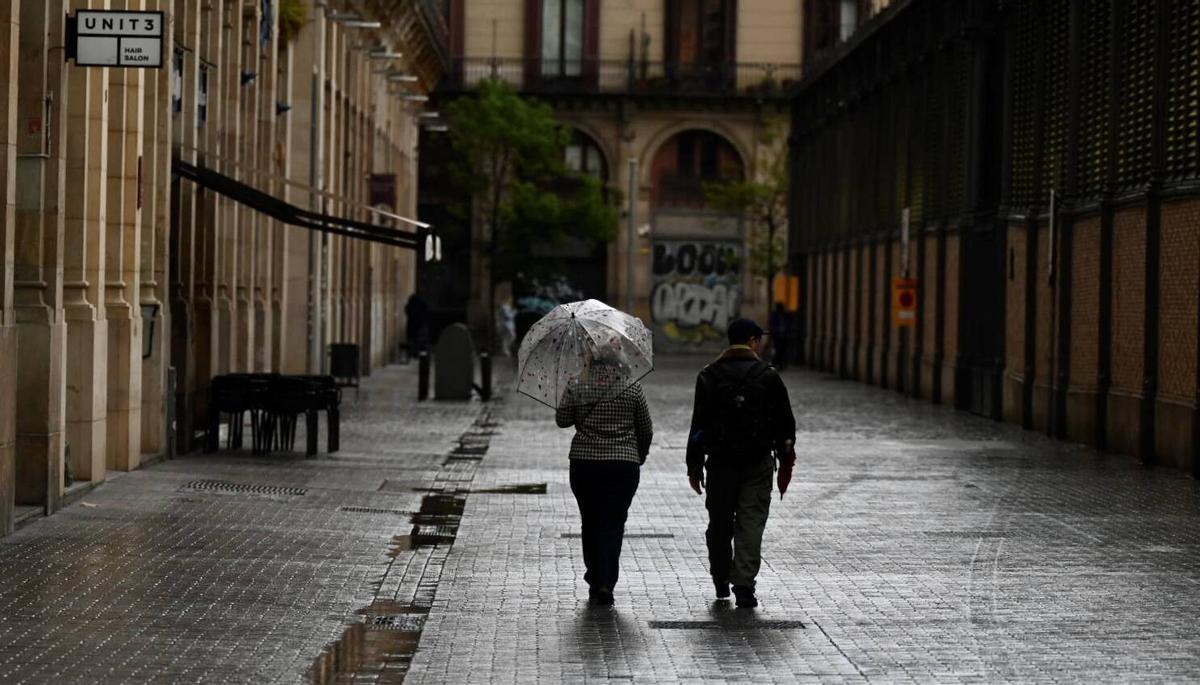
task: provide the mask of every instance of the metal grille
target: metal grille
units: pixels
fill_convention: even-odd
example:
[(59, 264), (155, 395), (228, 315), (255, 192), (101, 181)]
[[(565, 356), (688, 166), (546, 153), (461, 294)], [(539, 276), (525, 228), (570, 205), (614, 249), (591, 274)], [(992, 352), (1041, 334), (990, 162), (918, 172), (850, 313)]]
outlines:
[(776, 630), (805, 629), (806, 625), (802, 621), (794, 620), (738, 621), (692, 620), (654, 620), (649, 622), (649, 627), (653, 629), (668, 630), (689, 629), (720, 630)]
[(1010, 98), (1011, 147), (1009, 151), (1011, 171), (1008, 183), (1009, 201), (1013, 205), (1025, 207), (1033, 204), (1039, 192), (1036, 182), (1036, 168), (1038, 161), (1038, 107), (1037, 86), (1040, 76), (1038, 51), (1040, 44), (1040, 25), (1038, 19), (1038, 0), (1022, 0), (1013, 8), (1016, 15), (1013, 57), (1013, 74)]
[(1120, 117), (1117, 148), (1117, 182), (1123, 188), (1139, 187), (1149, 182), (1151, 176), (1153, 151), (1156, 15), (1156, 0), (1127, 0), (1121, 23), (1121, 32), (1124, 48), (1120, 61), (1122, 67), (1120, 104)]
[(1034, 200), (1040, 202), (1047, 200), (1050, 190), (1054, 190), (1061, 196), (1066, 188), (1068, 145), (1072, 125), (1070, 103), (1071, 86), (1070, 79), (1070, 43), (1068, 39), (1070, 19), (1070, 2), (1042, 2), (1041, 29), (1044, 33), (1041, 47), (1044, 52), (1042, 67), (1043, 76), (1041, 96), (1045, 113), (1045, 126), (1042, 162), (1043, 172), (1043, 181)]
[(337, 509), (343, 512), (353, 513), (374, 514), (401, 515), (406, 516), (411, 514), (411, 512), (400, 510), (352, 506), (342, 506)]
[(1166, 170), (1168, 177), (1176, 180), (1196, 178), (1200, 170), (1200, 2), (1173, 2), (1170, 6), (1170, 26), (1168, 39), (1170, 46), (1169, 82), (1167, 122), (1167, 149)]
[(423, 614), (410, 613), (406, 614), (372, 615), (364, 616), (364, 624), (370, 628), (378, 630), (391, 630), (407, 632), (420, 632), (423, 628), (426, 616)]
[(1109, 2), (1091, 2), (1084, 5), (1082, 51), (1080, 75), (1080, 144), (1076, 190), (1080, 196), (1090, 198), (1099, 195), (1104, 189), (1108, 178), (1110, 135), (1112, 59), (1111, 38), (1112, 12)]
[(300, 496), (307, 494), (307, 489), (302, 488), (266, 485), (242, 484), (216, 480), (196, 480), (186, 484), (182, 489), (197, 491), (226, 492), (245, 494), (272, 495)]
[(924, 535), (931, 537), (935, 537), (955, 539), (976, 539), (980, 538), (987, 539), (995, 539), (1008, 537), (1008, 533), (1001, 531), (954, 531), (924, 531)]
[[(624, 539), (673, 539), (676, 535), (668, 533), (628, 533), (623, 536)], [(562, 533), (561, 537), (565, 539), (576, 539), (581, 538), (581, 533)]]

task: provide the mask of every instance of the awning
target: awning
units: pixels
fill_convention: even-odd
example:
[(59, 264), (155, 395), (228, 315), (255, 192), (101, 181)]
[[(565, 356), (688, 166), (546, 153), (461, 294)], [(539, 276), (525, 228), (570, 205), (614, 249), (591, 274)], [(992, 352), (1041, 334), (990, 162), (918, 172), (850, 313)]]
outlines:
[(424, 249), (426, 238), (431, 232), (418, 222), (406, 219), (400, 219), (423, 226), (414, 231), (406, 231), (365, 222), (323, 214), (303, 209), (215, 171), (175, 158), (173, 162), (173, 170), (178, 176), (282, 222), (302, 228), (415, 250)]

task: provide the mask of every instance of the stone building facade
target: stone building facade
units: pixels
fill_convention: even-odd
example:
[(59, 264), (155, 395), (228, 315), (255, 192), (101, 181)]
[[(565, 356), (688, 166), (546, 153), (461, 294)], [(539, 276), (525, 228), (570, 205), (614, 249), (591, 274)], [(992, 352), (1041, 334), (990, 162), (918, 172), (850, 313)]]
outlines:
[[(719, 345), (727, 319), (740, 313), (765, 317), (765, 279), (755, 278), (745, 266), (748, 232), (740, 219), (713, 211), (704, 198), (703, 183), (759, 175), (769, 155), (785, 153), (784, 134), (767, 144), (764, 134), (773, 125), (786, 131), (789, 89), (799, 80), (802, 49), (801, 3), (797, 0), (453, 0), (447, 4), (452, 69), (437, 93), (441, 99), (459, 97), (484, 78), (499, 78), (516, 85), (520, 92), (551, 104), (561, 122), (575, 130), (578, 143), (568, 149), (568, 163), (600, 176), (622, 205), (619, 235), (606, 249), (577, 251), (564, 259), (581, 295), (605, 299), (617, 307), (629, 308), (657, 329), (663, 349), (709, 350)], [(469, 273), (463, 276), (477, 283), (485, 278), (487, 265), (481, 258), (482, 227), (476, 226)], [(462, 305), (476, 325), (482, 327), (488, 307), (477, 295)], [(636, 213), (630, 230), (630, 197)]]
[[(1200, 5), (1191, 2), (916, 0), (898, 4), (820, 58), (802, 86), (794, 107), (792, 265), (805, 281), (804, 355), (815, 366), (1065, 438), (1189, 469), (1200, 470), (1200, 344), (1200, 104)], [(904, 274), (917, 280), (918, 314), (914, 328), (897, 328), (892, 315), (891, 279)]]
[[(430, 91), (445, 70), (444, 25), (431, 3), (405, 3), (403, 8), (372, 0), (6, 0), (0, 3), (1, 122), (0, 131), (0, 482), (0, 535), (29, 515), (52, 512), (114, 471), (130, 471), (170, 450), (189, 451), (205, 413), (210, 378), (227, 372), (320, 372), (326, 343), (355, 342), (364, 350), (363, 372), (388, 360), (403, 334), (402, 306), (414, 284), (415, 251), (291, 226), (247, 206), (245, 197), (223, 195), (193, 182), (180, 169), (195, 168), (317, 214), (389, 226), (415, 214), (418, 95)], [(85, 10), (161, 11), (167, 26), (163, 69), (83, 67), (64, 59), (65, 16)], [(372, 175), (391, 190), (372, 197), (367, 180)], [(386, 214), (367, 208), (386, 200)]]

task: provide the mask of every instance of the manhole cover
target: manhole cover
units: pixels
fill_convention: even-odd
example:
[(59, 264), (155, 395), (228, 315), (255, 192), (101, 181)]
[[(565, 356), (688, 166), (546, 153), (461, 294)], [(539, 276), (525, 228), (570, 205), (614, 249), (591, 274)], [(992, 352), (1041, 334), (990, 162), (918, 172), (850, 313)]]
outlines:
[(652, 629), (672, 630), (709, 629), (720, 630), (724, 629), (743, 630), (778, 630), (805, 629), (806, 625), (802, 621), (792, 620), (740, 621), (688, 620), (665, 620), (661, 621), (650, 621), (648, 626)]
[(229, 492), (243, 494), (277, 495), (300, 496), (306, 494), (307, 489), (291, 487), (232, 483), (218, 480), (198, 480), (187, 483), (182, 489), (199, 491), (218, 492)]

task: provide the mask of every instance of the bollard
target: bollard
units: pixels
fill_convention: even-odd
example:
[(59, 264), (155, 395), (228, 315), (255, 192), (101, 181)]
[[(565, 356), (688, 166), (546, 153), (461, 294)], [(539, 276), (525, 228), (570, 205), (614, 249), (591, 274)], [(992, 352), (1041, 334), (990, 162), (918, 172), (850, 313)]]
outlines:
[(480, 394), (483, 401), (489, 401), (492, 394), (492, 361), (489, 353), (483, 351), (480, 355), (481, 387)]
[(428, 352), (423, 350), (419, 353), (418, 358), (419, 365), (418, 374), (418, 397), (419, 401), (424, 401), (428, 399), (429, 391), (430, 362)]

